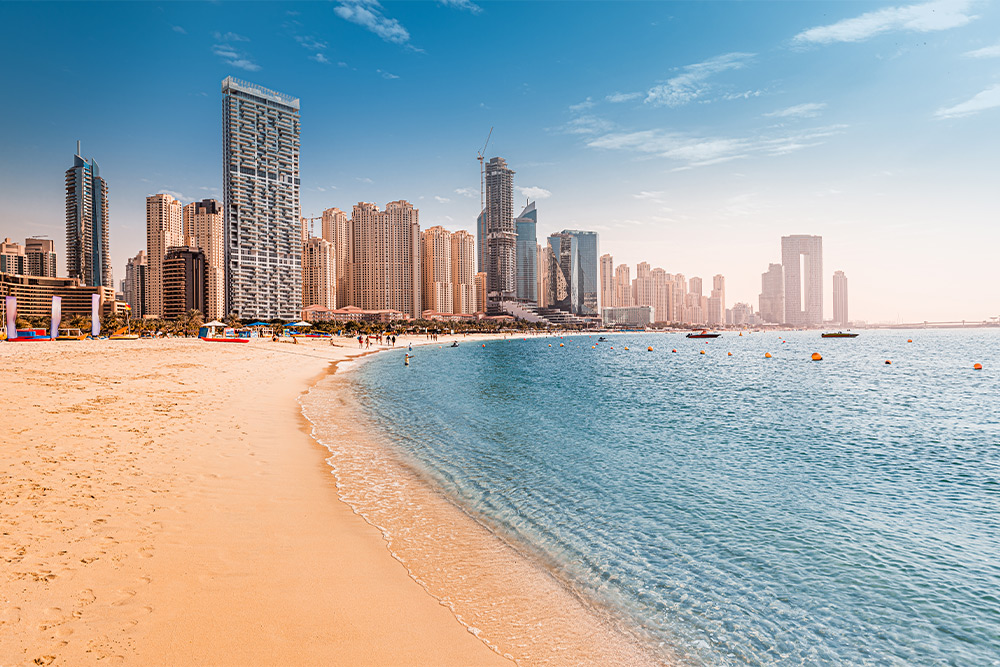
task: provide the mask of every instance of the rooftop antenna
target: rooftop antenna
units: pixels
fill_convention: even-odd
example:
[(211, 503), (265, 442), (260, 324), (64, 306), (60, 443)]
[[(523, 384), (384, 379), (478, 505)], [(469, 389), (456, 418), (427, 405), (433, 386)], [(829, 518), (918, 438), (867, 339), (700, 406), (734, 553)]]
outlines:
[(81, 143), (79, 139), (77, 142), (77, 150), (76, 154), (79, 155), (81, 154)]
[(482, 149), (477, 153), (477, 158), (480, 163), (481, 173), (481, 213), (485, 210), (484, 185), (484, 158), (487, 147), (492, 134), (493, 126), (491, 126), (487, 139)]

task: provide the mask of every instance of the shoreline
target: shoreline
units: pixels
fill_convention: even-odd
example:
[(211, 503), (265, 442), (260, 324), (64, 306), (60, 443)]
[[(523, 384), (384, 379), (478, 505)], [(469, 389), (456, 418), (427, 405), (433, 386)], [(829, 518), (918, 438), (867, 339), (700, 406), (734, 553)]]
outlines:
[[(352, 399), (352, 374), (373, 357), (366, 355), (336, 364), (299, 398), (304, 417), (312, 426), (310, 435), (329, 451), (326, 463), (336, 479), (339, 499), (381, 533), (388, 552), (431, 597), (450, 609), (458, 621), (491, 649), (519, 664), (608, 664), (649, 665), (677, 662), (646, 644), (637, 631), (628, 632), (611, 613), (573, 588), (526, 546), (510, 541), (445, 494), (419, 467), (403, 459), (387, 444), (378, 444), (377, 427)], [(378, 498), (370, 490), (387, 488), (399, 492)], [(324, 401), (337, 407), (325, 412), (319, 403)], [(530, 594), (510, 595), (519, 585)], [(369, 478), (376, 468), (387, 475)]]
[(238, 346), (210, 345), (194, 339), (157, 341), (74, 341), (35, 346), (0, 346), (0, 377), (12, 407), (4, 418), (13, 435), (0, 454), (4, 570), (0, 574), (0, 661), (4, 664), (398, 664), (475, 665), (510, 664), (469, 633), (447, 609), (421, 589), (386, 551), (382, 537), (341, 502), (320, 446), (306, 431), (298, 397), (327, 374), (328, 365), (374, 351), (305, 343), (290, 348), (264, 341)]

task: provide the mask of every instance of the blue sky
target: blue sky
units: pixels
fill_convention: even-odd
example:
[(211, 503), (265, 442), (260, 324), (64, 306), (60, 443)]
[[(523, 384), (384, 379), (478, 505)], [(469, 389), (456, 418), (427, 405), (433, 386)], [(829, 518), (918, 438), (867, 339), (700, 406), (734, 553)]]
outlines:
[(836, 269), (849, 275), (852, 318), (868, 320), (983, 318), (1000, 314), (1000, 275), (996, 267), (1000, 203), (1000, 7), (996, 2), (954, 1), (901, 4), (858, 2), (450, 2), (222, 2), (0, 3), (3, 104), (0, 109), (0, 237), (45, 234), (64, 242), (64, 173), (80, 138), (84, 154), (97, 159), (111, 192), (111, 246), (116, 279), (123, 276), (125, 259), (144, 247), (144, 197), (167, 190), (187, 201), (221, 194), (221, 80), (230, 74), (300, 97), (302, 107), (302, 214), (313, 217), (328, 207), (406, 198), (419, 207), (422, 225), (472, 230), (479, 205), (478, 151), (494, 126), (488, 156), (501, 155), (515, 170), (516, 197), (537, 199), (540, 236), (564, 228), (595, 229), (616, 263), (646, 262), (690, 276), (727, 275), (727, 301), (757, 301), (761, 272), (780, 257), (780, 235), (806, 233), (824, 236), (827, 316), (831, 315), (830, 278)]

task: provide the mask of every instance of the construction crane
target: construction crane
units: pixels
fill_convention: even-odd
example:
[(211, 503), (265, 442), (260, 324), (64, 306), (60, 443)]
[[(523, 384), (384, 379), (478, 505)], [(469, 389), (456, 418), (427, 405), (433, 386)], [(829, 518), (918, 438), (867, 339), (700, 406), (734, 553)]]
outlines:
[(485, 193), (484, 166), (484, 159), (487, 147), (492, 134), (493, 126), (491, 126), (487, 139), (482, 149), (478, 153), (477, 159), (480, 163), (481, 175), (481, 212), (485, 210), (485, 198), (484, 191)]

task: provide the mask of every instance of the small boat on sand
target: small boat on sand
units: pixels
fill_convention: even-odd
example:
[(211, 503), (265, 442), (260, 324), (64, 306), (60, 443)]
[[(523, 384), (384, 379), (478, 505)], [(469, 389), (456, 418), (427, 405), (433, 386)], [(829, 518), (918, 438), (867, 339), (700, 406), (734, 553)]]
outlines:
[(60, 331), (56, 339), (60, 341), (67, 340), (83, 340), (87, 338), (87, 335), (79, 329), (66, 329)]

